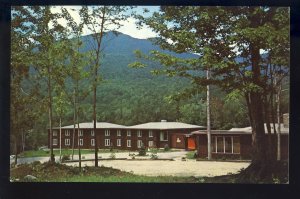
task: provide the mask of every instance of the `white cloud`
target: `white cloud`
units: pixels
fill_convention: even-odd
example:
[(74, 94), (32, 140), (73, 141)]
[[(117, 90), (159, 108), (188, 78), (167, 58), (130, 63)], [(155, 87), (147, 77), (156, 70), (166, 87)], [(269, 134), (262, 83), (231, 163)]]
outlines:
[[(123, 25), (118, 29), (115, 29), (118, 31), (131, 36), (132, 37), (140, 39), (144, 39), (157, 36), (157, 34), (147, 27), (143, 27), (139, 29), (137, 27), (135, 23), (136, 23), (136, 19), (130, 17), (126, 20), (120, 23)], [(80, 17), (79, 12), (80, 6), (64, 6), (69, 12), (70, 14), (73, 18), (76, 23), (80, 23)], [(53, 6), (50, 10), (54, 13), (61, 13), (61, 10), (60, 10), (62, 6)], [(81, 35), (87, 35), (93, 33), (85, 26), (83, 30), (83, 34)], [(66, 26), (67, 26), (67, 21), (64, 19), (59, 19), (58, 21), (61, 25)], [(116, 28), (112, 26), (111, 26), (107, 29), (111, 30)], [(52, 24), (49, 24), (49, 27), (52, 27)]]

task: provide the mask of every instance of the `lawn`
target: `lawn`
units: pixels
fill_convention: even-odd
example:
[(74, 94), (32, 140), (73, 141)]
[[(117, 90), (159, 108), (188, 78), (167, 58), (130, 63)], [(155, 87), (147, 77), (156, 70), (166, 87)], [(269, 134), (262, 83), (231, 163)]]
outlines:
[(25, 175), (31, 175), (37, 177), (37, 179), (31, 181), (43, 182), (129, 182), (162, 183), (196, 183), (203, 182), (203, 178), (189, 177), (160, 176), (153, 177), (138, 175), (128, 172), (121, 171), (117, 169), (110, 168), (101, 166), (97, 168), (93, 167), (83, 167), (80, 173), (78, 167), (67, 166), (62, 164), (56, 163), (52, 163), (48, 162), (42, 164), (38, 162), (35, 162), (30, 164), (24, 164), (10, 170), (10, 175), (11, 181), (16, 181), (23, 182), (30, 181), (26, 179)]
[[(48, 157), (50, 153), (50, 150), (32, 150), (28, 151), (24, 151), (17, 156), (22, 157)], [(110, 153), (115, 152), (113, 153), (123, 152), (138, 153), (138, 151), (134, 151), (122, 150), (115, 149), (112, 151), (109, 149), (100, 149), (99, 148), (98, 153)], [(94, 150), (92, 149), (81, 149), (81, 154), (94, 154)], [(62, 155), (71, 155), (72, 153), (72, 149), (62, 149)], [(166, 151), (163, 149), (157, 149), (157, 152), (161, 153), (162, 152), (175, 152), (180, 150), (172, 149)], [(59, 156), (60, 152), (59, 149), (54, 149), (54, 154), (55, 156)], [(78, 155), (78, 149), (75, 149), (74, 152), (75, 155)], [(150, 153), (149, 151), (148, 153)]]

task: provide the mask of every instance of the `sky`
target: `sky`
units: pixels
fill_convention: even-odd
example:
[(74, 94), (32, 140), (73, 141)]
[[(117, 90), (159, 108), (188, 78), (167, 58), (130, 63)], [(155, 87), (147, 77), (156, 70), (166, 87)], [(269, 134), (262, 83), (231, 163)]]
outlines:
[[(148, 27), (144, 27), (140, 29), (137, 28), (135, 22), (137, 21), (133, 17), (129, 17), (127, 20), (122, 22), (123, 26), (119, 29), (116, 30), (135, 38), (141, 39), (145, 39), (158, 36), (158, 35), (149, 28)], [(80, 6), (64, 6), (69, 12), (73, 18), (78, 24), (80, 20), (79, 13)], [(139, 6), (133, 9), (139, 14), (142, 14), (144, 8), (147, 8), (150, 12), (151, 13), (159, 10), (159, 6)], [(55, 6), (51, 8), (51, 11), (55, 13), (59, 13), (62, 6)], [(86, 26), (83, 31), (83, 35), (87, 35), (92, 33), (91, 32)], [(66, 26), (66, 21), (62, 19), (58, 21), (61, 25)]]

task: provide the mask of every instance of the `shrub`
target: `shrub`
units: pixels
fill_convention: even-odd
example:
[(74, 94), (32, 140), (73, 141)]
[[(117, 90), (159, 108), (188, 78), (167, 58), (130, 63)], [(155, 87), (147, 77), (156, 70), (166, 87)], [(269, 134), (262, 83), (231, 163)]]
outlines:
[(165, 144), (164, 147), (164, 151), (169, 151), (170, 149), (168, 144)]
[(138, 152), (139, 156), (145, 156), (146, 154), (146, 149), (144, 145), (142, 143), (142, 145)]
[(158, 159), (157, 150), (158, 149), (153, 149), (155, 148), (151, 149), (151, 153), (150, 158), (153, 159)]
[(67, 161), (65, 160), (70, 160), (70, 155), (65, 154), (65, 155), (62, 156), (62, 162)]

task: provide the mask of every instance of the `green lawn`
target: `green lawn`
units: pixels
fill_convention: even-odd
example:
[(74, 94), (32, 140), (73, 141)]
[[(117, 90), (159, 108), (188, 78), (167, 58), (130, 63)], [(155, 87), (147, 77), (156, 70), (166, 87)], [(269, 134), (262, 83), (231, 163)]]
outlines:
[[(29, 151), (25, 151), (19, 154), (19, 157), (48, 157), (50, 154), (50, 149), (49, 151), (39, 150), (31, 150)], [(113, 153), (124, 152), (128, 152), (137, 154), (139, 152), (137, 151), (119, 150), (115, 149), (112, 151), (109, 149), (99, 149), (98, 151), (99, 155), (101, 153), (110, 153), (115, 152)], [(81, 154), (94, 154), (94, 150), (92, 149), (81, 149)], [(62, 149), (62, 155), (71, 155), (72, 153), (72, 149)], [(170, 151), (166, 151), (163, 149), (157, 149), (157, 152), (175, 152), (179, 150), (174, 149), (168, 150)], [(54, 149), (54, 152), (55, 156), (59, 156), (60, 152), (59, 149)], [(78, 151), (76, 148), (74, 151), (75, 156), (76, 155), (78, 155)], [(147, 151), (147, 154), (149, 154), (152, 152)]]
[(33, 181), (42, 182), (131, 182), (154, 183), (195, 183), (204, 182), (204, 178), (188, 177), (161, 176), (150, 177), (146, 176), (138, 175), (128, 172), (121, 171), (117, 169), (110, 168), (101, 166), (96, 168), (94, 167), (83, 167), (80, 173), (78, 167), (67, 166), (62, 164), (56, 163), (43, 163), (35, 162), (30, 164), (24, 164), (10, 170), (10, 179), (13, 181), (17, 181), (24, 182), (29, 181), (24, 177), (27, 175), (32, 175), (38, 178)]

